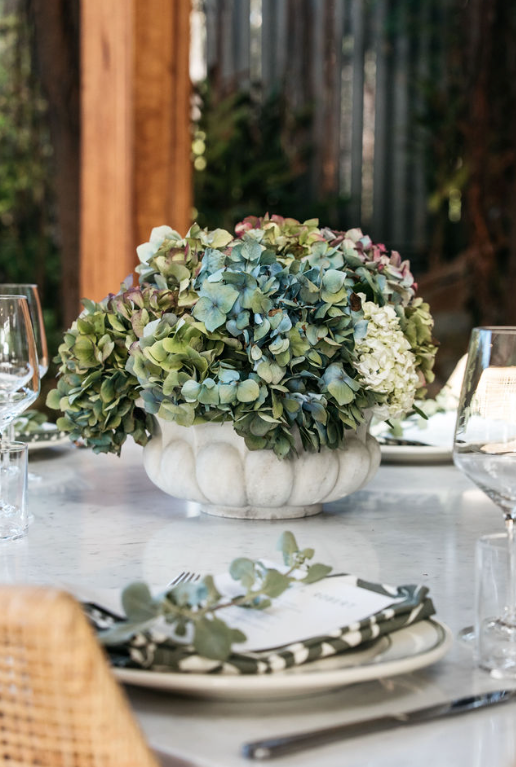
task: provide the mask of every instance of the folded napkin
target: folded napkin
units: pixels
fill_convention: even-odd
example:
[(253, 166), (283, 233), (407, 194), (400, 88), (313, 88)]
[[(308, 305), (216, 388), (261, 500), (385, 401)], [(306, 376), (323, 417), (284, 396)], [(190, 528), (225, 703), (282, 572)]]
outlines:
[[(306, 589), (318, 589), (317, 594), (328, 603), (326, 607), (331, 613), (333, 597), (322, 589), (320, 583), (331, 582), (333, 595), (337, 585), (344, 595), (352, 593), (355, 588), (369, 592), (369, 598), (374, 602), (373, 593), (383, 605), (381, 609), (361, 619), (328, 631), (328, 621), (324, 622), (325, 631), (296, 641), (258, 651), (253, 649), (233, 652), (225, 662), (210, 660), (201, 656), (189, 645), (180, 644), (164, 632), (162, 628), (150, 629), (135, 635), (128, 641), (119, 645), (106, 647), (112, 664), (117, 667), (134, 668), (157, 671), (221, 674), (268, 674), (355, 649), (373, 641), (382, 636), (429, 617), (436, 612), (426, 587), (411, 585), (396, 587), (368, 582), (351, 575), (333, 575), (318, 584), (299, 587)], [(121, 619), (98, 604), (84, 603), (85, 611), (96, 631), (104, 631)], [(313, 631), (313, 622), (308, 614), (306, 622)], [(251, 611), (259, 621), (262, 613)], [(228, 608), (233, 611), (245, 608)]]

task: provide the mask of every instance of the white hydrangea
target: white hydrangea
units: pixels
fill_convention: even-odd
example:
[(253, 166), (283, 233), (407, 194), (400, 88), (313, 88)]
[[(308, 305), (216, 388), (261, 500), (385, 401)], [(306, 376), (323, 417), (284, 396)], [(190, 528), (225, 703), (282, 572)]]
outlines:
[(360, 375), (361, 383), (369, 390), (386, 395), (386, 401), (372, 410), (375, 416), (382, 419), (399, 417), (411, 410), (414, 401), (419, 379), (416, 369), (415, 356), (411, 351), (409, 342), (402, 332), (394, 307), (388, 305), (381, 307), (374, 303), (365, 300), (365, 296), (361, 294), (364, 317), (368, 322), (366, 336), (355, 344), (357, 359), (354, 365)]

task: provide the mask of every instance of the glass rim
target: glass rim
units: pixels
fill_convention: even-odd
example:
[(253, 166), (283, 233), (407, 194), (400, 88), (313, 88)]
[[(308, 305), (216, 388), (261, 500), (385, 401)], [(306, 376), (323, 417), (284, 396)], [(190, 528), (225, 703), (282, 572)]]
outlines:
[(0, 292), (0, 299), (23, 299), (28, 300), (28, 296), (24, 294), (1, 294)]
[(8, 452), (17, 453), (28, 452), (28, 444), (20, 441), (15, 440), (11, 442), (4, 442), (0, 443), (0, 453), (6, 453)]
[(516, 334), (516, 326), (478, 326), (472, 329), (475, 331), (480, 331), (499, 332), (503, 333)]

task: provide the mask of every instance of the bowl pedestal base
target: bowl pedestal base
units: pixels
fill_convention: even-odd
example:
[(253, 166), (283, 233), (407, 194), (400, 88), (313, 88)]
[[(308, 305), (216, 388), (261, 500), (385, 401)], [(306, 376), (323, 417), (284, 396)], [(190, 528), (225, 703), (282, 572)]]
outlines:
[(316, 515), (322, 512), (322, 504), (317, 504), (302, 506), (262, 507), (252, 506), (240, 507), (236, 507), (208, 504), (202, 503), (200, 506), (201, 511), (210, 515), (229, 518), (246, 519), (260, 519), (265, 520), (302, 518)]

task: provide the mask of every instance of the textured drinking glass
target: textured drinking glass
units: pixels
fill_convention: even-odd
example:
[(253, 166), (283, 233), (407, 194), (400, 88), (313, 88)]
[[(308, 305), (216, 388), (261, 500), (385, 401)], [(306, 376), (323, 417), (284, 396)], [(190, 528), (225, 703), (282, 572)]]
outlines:
[(508, 533), (505, 539), (507, 545), (506, 600), (497, 618), (501, 630), (514, 635), (514, 648), (516, 653), (516, 538), (514, 532), (514, 522), (516, 518), (516, 327), (485, 327), (475, 328), (472, 332), (458, 412), (454, 444), (454, 460), (456, 465), (501, 508)]
[(516, 634), (511, 626), (500, 620), (509, 605), (510, 594), (508, 574), (510, 568), (507, 535), (501, 533), (482, 537), (478, 540), (476, 548), (476, 605), (475, 626), (477, 659), (480, 666), (490, 671), (492, 675), (499, 678), (516, 676)]
[(27, 534), (28, 524), (26, 501), (28, 448), (26, 444), (18, 442), (0, 444), (0, 482), (2, 497), (0, 508), (0, 541), (14, 540)]

